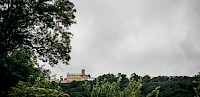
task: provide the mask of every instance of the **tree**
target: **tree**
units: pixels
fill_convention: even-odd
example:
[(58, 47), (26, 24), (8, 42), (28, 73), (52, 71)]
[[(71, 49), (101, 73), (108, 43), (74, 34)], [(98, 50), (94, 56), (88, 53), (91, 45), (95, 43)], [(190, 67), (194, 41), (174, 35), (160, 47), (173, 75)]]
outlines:
[(98, 77), (98, 80), (103, 81), (106, 79), (107, 81), (111, 83), (116, 81), (117, 80), (114, 74), (112, 74), (108, 73), (110, 74), (105, 74), (101, 76)]
[(34, 56), (38, 56), (37, 57), (45, 62), (49, 62), (50, 65), (57, 64), (59, 60), (62, 60), (65, 64), (66, 62), (67, 64), (70, 59), (69, 53), (71, 52), (70, 39), (72, 35), (68, 30), (70, 25), (74, 23), (75, 23), (74, 18), (75, 18), (74, 13), (75, 11), (73, 3), (72, 3), (68, 0), (1, 0), (0, 3), (0, 46), (1, 44), (0, 51), (0, 55), (4, 54), (7, 55), (20, 48), (24, 48), (28, 49), (33, 52)]
[(122, 74), (118, 77), (117, 78), (121, 77), (120, 88), (122, 90), (126, 87), (127, 87), (129, 83), (129, 79), (127, 78), (126, 74)]
[[(91, 91), (92, 89), (90, 96), (91, 97), (138, 97), (142, 96), (141, 93), (142, 84), (142, 80), (140, 78), (138, 81), (132, 80), (129, 82), (127, 87), (125, 87), (122, 91), (120, 88), (120, 84), (122, 80), (122, 77), (119, 77), (116, 82), (111, 83), (109, 82), (105, 79), (104, 81), (100, 81), (97, 77), (96, 82), (96, 84), (92, 87), (86, 82), (84, 85), (86, 91), (87, 91), (91, 90), (87, 88), (92, 88)], [(156, 87), (155, 90), (151, 90), (153, 91), (149, 93), (145, 96), (149, 97), (154, 96), (158, 97), (159, 93), (159, 88), (161, 87)]]
[[(85, 90), (83, 86), (84, 82), (82, 81), (73, 81), (70, 83), (61, 83), (59, 84), (63, 91), (63, 92), (67, 93), (70, 97), (88, 97), (89, 93), (89, 92)], [(89, 87), (88, 89), (90, 89)]]
[[(56, 84), (52, 82), (48, 82), (50, 81), (46, 79), (40, 79), (44, 77), (44, 76), (41, 72), (41, 75), (35, 79), (32, 80), (35, 80), (34, 83), (28, 82), (19, 81), (17, 85), (14, 87), (12, 87), (12, 91), (9, 94), (9, 96), (16, 97), (42, 97), (40, 96), (49, 97), (69, 97), (69, 95), (61, 91), (61, 89), (58, 85), (54, 85)], [(30, 79), (32, 79), (31, 76)]]
[(51, 65), (57, 64), (59, 60), (60, 60), (67, 64), (70, 59), (69, 53), (71, 52), (70, 40), (72, 35), (68, 30), (71, 24), (75, 23), (74, 18), (75, 18), (74, 13), (76, 11), (73, 4), (68, 0), (0, 0), (0, 60), (0, 66), (1, 76), (0, 80), (6, 81), (8, 83), (0, 83), (0, 96), (6, 96), (9, 89), (17, 84), (19, 80), (23, 82), (28, 82), (33, 83), (35, 82), (27, 79), (30, 75), (37, 77), (40, 72), (40, 69), (35, 68), (36, 63), (36, 59), (39, 59), (45, 62), (47, 62)]
[(149, 82), (151, 79), (152, 78), (148, 75), (145, 75), (143, 78), (143, 82)]
[(143, 77), (143, 84), (142, 82), (143, 86), (141, 90), (143, 95), (144, 93), (146, 96), (149, 92), (157, 86), (161, 86), (159, 95), (160, 97), (164, 97), (168, 96), (173, 97), (194, 97), (195, 95), (195, 91), (194, 93), (193, 87), (195, 87), (197, 85), (196, 80), (197, 80), (196, 77), (179, 76), (159, 76), (155, 77), (152, 77), (150, 80), (148, 76), (148, 81), (145, 81), (145, 77)]
[[(37, 76), (36, 75), (39, 70), (35, 68), (34, 67), (35, 64), (34, 61), (31, 61), (30, 58), (32, 54), (31, 53), (29, 50), (23, 48), (16, 51), (9, 55), (0, 55), (1, 56), (0, 63), (0, 72), (1, 70), (0, 77), (1, 75), (0, 80), (4, 82), (1, 82), (0, 85), (0, 96), (4, 96), (7, 95), (7, 91), (11, 90), (10, 89), (10, 87), (15, 86), (18, 82), (19, 80), (24, 81), (28, 81), (27, 77), (28, 78), (31, 75)], [(4, 83), (5, 82), (7, 83)]]
[(199, 97), (200, 95), (200, 71), (197, 76), (198, 76), (198, 85), (199, 86), (195, 87), (194, 88), (196, 95), (195, 97)]
[(135, 73), (132, 73), (130, 79), (132, 80), (136, 80), (136, 81), (140, 79), (140, 76)]

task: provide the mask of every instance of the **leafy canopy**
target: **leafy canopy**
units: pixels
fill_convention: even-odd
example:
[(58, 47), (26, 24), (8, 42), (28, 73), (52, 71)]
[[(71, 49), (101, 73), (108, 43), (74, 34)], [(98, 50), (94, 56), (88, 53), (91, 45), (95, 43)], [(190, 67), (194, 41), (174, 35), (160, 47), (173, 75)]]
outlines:
[(71, 24), (75, 23), (74, 18), (75, 18), (74, 13), (75, 11), (73, 3), (72, 3), (68, 0), (1, 0), (0, 3), (0, 54), (9, 54), (18, 49), (23, 47), (24, 48), (29, 49), (33, 52), (35, 57), (37, 57), (45, 62), (49, 62), (51, 65), (56, 64), (57, 64), (59, 60), (62, 60), (65, 64), (66, 62), (67, 64), (70, 59), (69, 53), (71, 52), (70, 39), (72, 35), (68, 30)]
[(200, 95), (200, 73), (199, 71), (197, 76), (198, 78), (198, 86), (196, 87), (194, 87), (194, 92), (195, 90), (196, 96), (194, 97), (199, 97)]
[(49, 80), (45, 79), (42, 78), (46, 75), (44, 75), (44, 71), (43, 74), (41, 71), (40, 76), (39, 76), (35, 79), (34, 77), (33, 79), (31, 75), (29, 78), (30, 79), (32, 79), (34, 83), (28, 82), (19, 81), (17, 85), (15, 87), (11, 87), (12, 91), (10, 91), (9, 96), (16, 97), (42, 97), (40, 96), (45, 97), (69, 97), (69, 95), (63, 92), (62, 92), (61, 88), (57, 85), (55, 85), (55, 82), (50, 82)]
[[(142, 79), (140, 79), (137, 81), (133, 80), (129, 81), (128, 86), (121, 90), (120, 89), (120, 84), (122, 80), (122, 77), (119, 77), (116, 82), (111, 83), (106, 80), (108, 79), (103, 80), (105, 81), (100, 81), (97, 77), (96, 82), (96, 84), (92, 86), (87, 83), (86, 81), (84, 85), (83, 85), (88, 94), (88, 96), (93, 97), (139, 97), (143, 94), (141, 94), (142, 90), (141, 92), (142, 84)], [(158, 97), (159, 93), (160, 86), (157, 86), (156, 88), (146, 95), (146, 97)], [(91, 89), (91, 93), (89, 92)]]
[(35, 68), (34, 67), (35, 62), (30, 60), (31, 55), (32, 55), (30, 51), (25, 49), (20, 49), (16, 51), (9, 55), (0, 55), (0, 72), (1, 70), (0, 79), (1, 81), (5, 81), (6, 83), (6, 84), (3, 82), (0, 83), (0, 96), (4, 97), (11, 86), (15, 86), (18, 82), (19, 80), (24, 81), (28, 81), (27, 78), (31, 75), (37, 75), (35, 74), (39, 71)]

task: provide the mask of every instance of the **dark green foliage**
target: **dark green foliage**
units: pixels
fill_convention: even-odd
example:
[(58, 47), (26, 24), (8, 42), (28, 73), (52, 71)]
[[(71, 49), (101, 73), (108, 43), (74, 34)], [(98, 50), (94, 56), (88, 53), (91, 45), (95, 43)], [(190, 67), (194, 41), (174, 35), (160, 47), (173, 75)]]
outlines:
[[(152, 94), (156, 95), (157, 92), (159, 87), (159, 97), (193, 97), (196, 95), (198, 95), (195, 92), (196, 89), (197, 93), (199, 93), (198, 78), (198, 76), (191, 77), (185, 76), (165, 76), (151, 77), (147, 75), (143, 77), (137, 75), (138, 80), (142, 79), (142, 83), (141, 81), (142, 86), (140, 90), (141, 91), (140, 96), (141, 97), (147, 97), (145, 96), (152, 97), (156, 97), (151, 95)], [(97, 79), (93, 81), (88, 81), (87, 84), (89, 89), (81, 90), (87, 85), (83, 85), (82, 87), (83, 82), (76, 82), (65, 84), (61, 84), (61, 87), (65, 93), (69, 93), (70, 96), (75, 97), (82, 97), (82, 96), (86, 97), (90, 97), (90, 93), (92, 92), (92, 87), (97, 84)], [(105, 85), (108, 86), (112, 86), (112, 83), (116, 82), (119, 77), (116, 76), (112, 74), (105, 74), (103, 75), (98, 77), (98, 80), (101, 82), (105, 82)], [(129, 85), (131, 80), (127, 80), (126, 76), (124, 74), (120, 74), (124, 76), (121, 80), (120, 83), (120, 91), (124, 90), (126, 87), (130, 87), (126, 84), (128, 83)], [(129, 95), (128, 90), (131, 92), (131, 89), (128, 89), (127, 92)], [(193, 88), (195, 87), (195, 91)], [(133, 78), (132, 81), (134, 81)], [(121, 87), (122, 84), (123, 87)], [(156, 90), (154, 91), (151, 90)]]
[[(87, 88), (91, 88), (91, 90), (92, 90), (90, 95), (88, 96), (93, 97), (140, 97), (141, 95), (142, 80), (140, 79), (137, 80), (139, 81), (135, 81), (133, 80), (129, 81), (127, 86), (122, 89), (122, 87), (120, 90), (120, 84), (122, 80), (122, 76), (118, 77), (117, 81), (112, 83), (109, 82), (105, 80), (103, 81), (98, 80), (98, 77), (96, 80), (96, 84), (91, 87), (89, 86), (91, 85), (86, 85), (84, 86), (88, 86), (90, 87), (86, 87), (86, 89), (87, 91)], [(159, 93), (159, 90), (157, 90), (161, 87), (156, 87), (155, 90), (153, 90), (145, 96), (149, 97), (153, 96), (158, 97)]]
[(0, 50), (0, 54), (8, 54), (14, 50), (16, 50), (19, 48), (27, 48), (32, 51), (34, 55), (38, 57), (45, 62), (49, 62), (51, 65), (59, 63), (58, 62), (58, 60), (62, 60), (65, 64), (66, 63), (68, 62), (70, 58), (69, 53), (71, 52), (71, 48), (70, 43), (71, 34), (68, 30), (70, 25), (74, 23), (74, 14), (73, 14), (75, 11), (73, 3), (67, 0), (1, 0), (0, 3), (0, 46), (1, 44)]
[[(96, 79), (93, 81), (88, 81), (89, 86), (86, 90), (84, 87), (84, 83), (86, 82), (74, 81), (70, 83), (62, 84), (60, 84), (60, 85), (62, 89), (65, 93), (69, 94), (69, 96), (74, 97), (89, 97), (92, 90), (91, 87), (92, 87), (96, 84), (96, 80), (98, 80)], [(110, 83), (116, 82), (117, 81), (117, 77), (115, 75), (111, 74), (105, 74), (103, 75), (98, 77), (99, 82), (100, 81), (105, 81), (105, 80), (109, 82)]]
[[(126, 87), (128, 86), (129, 82), (129, 80), (125, 74), (121, 74), (120, 77), (122, 78), (120, 84), (120, 90), (122, 90)], [(117, 80), (119, 77), (116, 77)], [(136, 80), (135, 79), (135, 81), (136, 81)], [(137, 81), (138, 81), (138, 80), (137, 79)]]
[(128, 85), (129, 81), (129, 80), (125, 74), (123, 74), (119, 73), (121, 74), (117, 76), (116, 76), (113, 74), (105, 74), (101, 76), (98, 77), (98, 80), (101, 81), (105, 81), (105, 80), (109, 82), (110, 83), (116, 82), (120, 75), (122, 77), (120, 84), (120, 89), (123, 89)]
[(1, 74), (0, 80), (7, 83), (0, 83), (0, 96), (7, 96), (7, 94), (10, 89), (10, 87), (14, 87), (20, 81), (25, 82), (34, 83), (34, 80), (30, 80), (27, 78), (31, 75), (33, 78), (37, 78), (40, 73), (41, 73), (41, 69), (33, 67), (37, 65), (36, 59), (42, 60), (43, 62), (47, 62), (51, 65), (57, 64), (60, 59), (67, 64), (70, 59), (69, 53), (71, 52), (70, 40), (72, 35), (68, 30), (71, 24), (75, 23), (74, 18), (75, 18), (74, 13), (76, 11), (73, 4), (68, 0), (0, 0), (0, 68)]
[(131, 80), (133, 80), (138, 81), (140, 78), (140, 76), (135, 73), (132, 73), (130, 79)]
[(146, 94), (150, 91), (157, 86), (161, 86), (160, 91), (160, 95), (158, 96), (163, 97), (191, 97), (195, 96), (195, 91), (194, 93), (193, 87), (194, 87), (198, 84), (194, 83), (197, 80), (196, 77), (179, 76), (169, 76), (171, 77), (165, 76), (157, 76), (159, 77), (154, 77), (147, 82), (144, 81), (143, 83), (142, 94)]
[[(29, 92), (25, 90), (32, 86), (37, 83), (37, 84), (39, 85), (38, 83), (40, 81), (40, 85), (40, 87), (35, 87), (31, 88), (34, 89), (43, 88), (45, 87), (41, 87), (42, 86), (46, 86), (45, 85), (51, 90), (48, 90), (42, 89), (43, 93), (50, 91), (53, 89), (55, 89), (58, 87), (58, 83), (53, 82), (51, 83), (47, 82), (49, 84), (41, 83), (45, 81), (45, 80), (47, 81), (49, 78), (49, 70), (43, 70), (40, 68), (36, 68), (34, 67), (35, 63), (34, 59), (31, 59), (32, 55), (32, 53), (27, 49), (22, 48), (17, 50), (16, 51), (4, 56), (2, 54), (0, 62), (2, 64), (0, 65), (1, 75), (0, 80), (2, 81), (0, 84), (0, 96), (3, 97), (8, 96), (8, 91), (11, 91), (11, 87), (14, 87), (14, 89), (11, 94), (14, 96), (18, 95), (17, 93), (21, 91), (24, 93), (22, 94), (26, 94)], [(35, 80), (39, 77), (40, 80), (38, 80), (38, 82)], [(24, 89), (23, 87), (27, 87), (23, 90)], [(36, 94), (36, 91), (33, 93)], [(39, 91), (37, 94), (39, 95)], [(17, 85), (18, 83), (18, 86), (15, 85)], [(13, 86), (17, 86), (15, 87)]]
[(36, 78), (36, 79), (31, 76), (29, 79), (33, 80), (34, 83), (28, 82), (19, 81), (19, 82), (16, 86), (11, 88), (12, 90), (9, 94), (9, 96), (16, 97), (42, 97), (40, 96), (47, 97), (69, 97), (69, 95), (65, 93), (62, 92), (60, 86), (59, 88), (58, 83), (52, 82), (51, 82), (48, 80), (46, 80), (42, 78), (46, 76), (43, 74), (45, 73), (41, 72), (40, 76)]
[(200, 95), (200, 71), (196, 77), (198, 77), (198, 81), (197, 82), (198, 86), (196, 87), (194, 87), (195, 93), (196, 93), (196, 97), (199, 97)]
[(60, 84), (61, 89), (62, 87), (63, 92), (64, 92), (70, 95), (70, 97), (87, 97), (87, 91), (85, 91), (83, 86), (84, 82), (71, 81), (73, 82), (70, 83)]
[(151, 78), (149, 75), (144, 75), (146, 76), (142, 77), (143, 82), (150, 82)]
[[(25, 49), (21, 48), (23, 49), (16, 50), (15, 52), (11, 53), (8, 55), (0, 55), (0, 68), (1, 74), (0, 80), (4, 82), (1, 82), (0, 85), (0, 95), (6, 95), (8, 90), (10, 90), (11, 85), (12, 86), (15, 86), (18, 82), (19, 80), (24, 81), (28, 81), (27, 77), (28, 78), (31, 75), (36, 75), (38, 71), (37, 69), (33, 67), (35, 62), (30, 60), (31, 54), (31, 52), (29, 50)], [(5, 82), (7, 83), (2, 83)]]
[(103, 75), (98, 77), (98, 78), (100, 81), (104, 81), (105, 79), (109, 82), (112, 83), (116, 81), (117, 81), (116, 76), (113, 74), (105, 74)]

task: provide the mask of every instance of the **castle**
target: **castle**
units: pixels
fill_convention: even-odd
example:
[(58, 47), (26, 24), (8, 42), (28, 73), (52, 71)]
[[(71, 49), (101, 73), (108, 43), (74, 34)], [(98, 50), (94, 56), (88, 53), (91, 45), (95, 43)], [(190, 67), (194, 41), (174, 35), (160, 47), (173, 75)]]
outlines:
[(60, 83), (69, 83), (73, 81), (80, 81), (89, 80), (93, 80), (93, 77), (92, 79), (89, 73), (89, 75), (85, 74), (85, 69), (82, 69), (82, 73), (67, 73), (67, 78), (64, 78), (63, 80), (63, 76), (60, 76)]

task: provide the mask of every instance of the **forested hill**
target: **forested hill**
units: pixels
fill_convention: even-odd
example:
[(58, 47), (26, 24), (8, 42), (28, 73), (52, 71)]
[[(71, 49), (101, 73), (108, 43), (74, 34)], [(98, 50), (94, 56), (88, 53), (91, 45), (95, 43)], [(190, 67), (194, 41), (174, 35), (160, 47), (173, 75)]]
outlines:
[[(140, 80), (141, 80), (142, 87), (140, 89), (140, 96), (143, 97), (144, 97), (153, 90), (157, 87), (160, 86), (159, 91), (159, 97), (192, 97), (196, 96), (196, 94), (194, 88), (198, 86), (198, 76), (196, 75), (192, 77), (184, 76), (163, 76), (151, 77), (148, 75), (146, 75), (142, 77), (134, 73), (133, 73), (130, 78), (126, 78), (128, 77), (124, 74), (121, 74), (121, 78), (122, 78), (120, 82), (120, 91), (124, 90), (127, 86), (128, 86), (129, 82), (134, 80), (136, 82)], [(100, 76), (93, 81), (89, 81), (88, 83), (90, 86), (89, 90), (85, 89), (84, 86), (85, 82), (78, 82), (74, 81), (70, 83), (62, 84), (60, 84), (61, 87), (64, 92), (69, 94), (72, 97), (86, 97), (90, 96), (93, 90), (92, 89), (93, 86), (96, 85), (97, 80), (99, 80), (101, 82), (105, 81), (105, 80), (110, 83), (116, 82), (119, 77), (113, 74), (105, 74), (101, 76)]]

